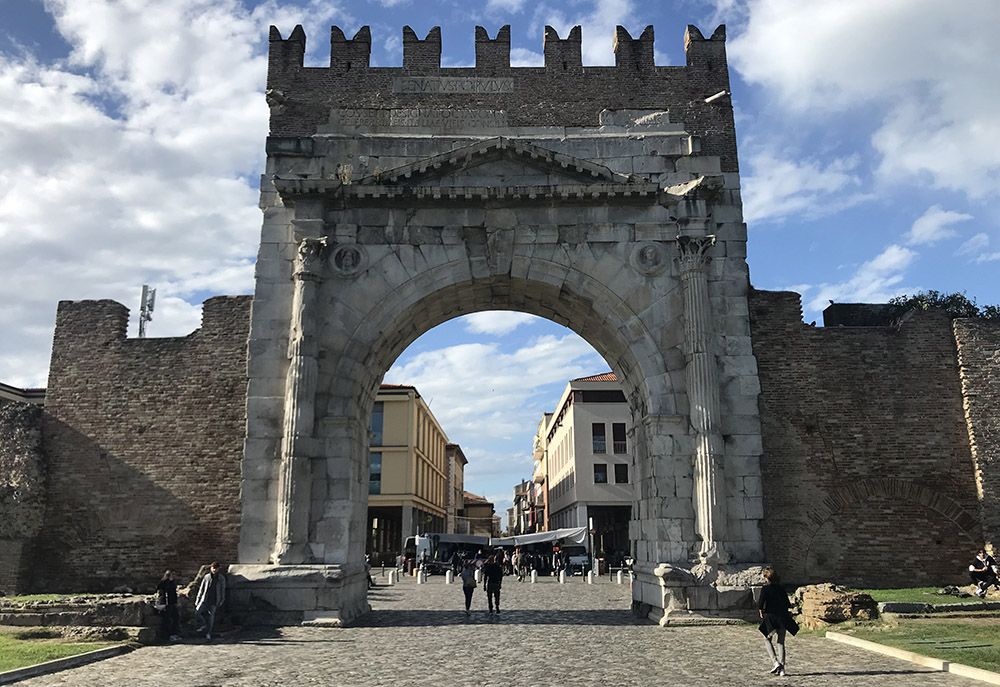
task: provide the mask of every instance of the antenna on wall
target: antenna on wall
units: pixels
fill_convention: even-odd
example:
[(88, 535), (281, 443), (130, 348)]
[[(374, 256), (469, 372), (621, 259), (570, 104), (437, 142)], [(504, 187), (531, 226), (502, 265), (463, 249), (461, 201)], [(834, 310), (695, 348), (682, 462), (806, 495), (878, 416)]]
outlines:
[(152, 320), (152, 314), (155, 304), (156, 289), (150, 289), (148, 285), (143, 285), (142, 287), (138, 331), (138, 338), (144, 338), (146, 331), (146, 323)]

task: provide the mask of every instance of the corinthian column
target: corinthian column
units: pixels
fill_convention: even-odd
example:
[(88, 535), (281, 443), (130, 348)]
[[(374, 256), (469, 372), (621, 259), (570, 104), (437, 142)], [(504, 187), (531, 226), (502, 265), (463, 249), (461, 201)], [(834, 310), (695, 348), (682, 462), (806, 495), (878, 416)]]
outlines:
[(721, 543), (725, 536), (726, 516), (726, 501), (724, 471), (724, 449), (720, 430), (719, 376), (713, 347), (714, 331), (706, 270), (709, 259), (707, 253), (716, 237), (705, 235), (703, 230), (691, 230), (678, 235), (680, 273), (684, 300), (686, 379), (692, 429), (695, 433), (694, 491), (693, 500), (696, 518), (696, 532), (701, 538), (699, 557), (702, 563), (726, 562), (727, 558)]
[(278, 487), (276, 538), (271, 558), (274, 564), (301, 564), (309, 562), (308, 535), (310, 499), (310, 457), (303, 449), (303, 440), (312, 437), (314, 428), (317, 367), (314, 332), (316, 326), (315, 307), (316, 292), (321, 278), (319, 274), (327, 239), (306, 238), (301, 241), (293, 273), (294, 286), (288, 351), (289, 363), (285, 386), (284, 419)]

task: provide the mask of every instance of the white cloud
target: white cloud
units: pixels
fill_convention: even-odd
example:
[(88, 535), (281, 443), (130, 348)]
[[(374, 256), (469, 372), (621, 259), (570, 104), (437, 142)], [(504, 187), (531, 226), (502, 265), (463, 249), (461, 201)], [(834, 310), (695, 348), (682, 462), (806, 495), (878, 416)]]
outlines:
[[(511, 352), (505, 352), (499, 345), (477, 343), (457, 345), (421, 353), (401, 365), (394, 365), (385, 376), (386, 382), (407, 384), (416, 386), (451, 439), (471, 448), (487, 446), (489, 441), (507, 439), (524, 434), (525, 428), (534, 428), (542, 412), (554, 401), (544, 387), (553, 384), (562, 385), (571, 378), (592, 374), (595, 369), (606, 369), (606, 363), (584, 340), (571, 332), (563, 336), (542, 336)], [(526, 438), (524, 450), (530, 452), (530, 441)]]
[(742, 191), (744, 215), (747, 222), (764, 221), (782, 221), (788, 218), (813, 218), (831, 214), (869, 199), (871, 196), (861, 191), (862, 182), (857, 170), (858, 160), (852, 157), (838, 158), (826, 163), (815, 160), (796, 160), (783, 158), (771, 148), (751, 152), (745, 157), (747, 173), (744, 177)]
[(511, 48), (511, 66), (518, 67), (544, 66), (544, 54), (523, 48)]
[(529, 324), (540, 318), (526, 313), (511, 311), (484, 311), (469, 315), (464, 318), (466, 331), (478, 334), (486, 334), (503, 335), (508, 334), (522, 325)]
[[(582, 54), (584, 65), (607, 65), (614, 64), (613, 46), (616, 25), (632, 26), (634, 30), (636, 21), (633, 0), (593, 0), (586, 4), (588, 9), (569, 13), (565, 11), (568, 3), (551, 4), (547, 2), (538, 3), (533, 16), (532, 31), (540, 34), (543, 25), (550, 25), (556, 29), (561, 38), (566, 38), (573, 26), (580, 25), (582, 34)], [(581, 3), (568, 4), (575, 10)], [(633, 30), (632, 35), (637, 38), (638, 34)]]
[(837, 283), (824, 283), (815, 287), (815, 295), (806, 305), (806, 309), (811, 312), (821, 311), (831, 302), (884, 302), (893, 297), (915, 289), (901, 285), (905, 275), (905, 271), (917, 257), (917, 253), (903, 246), (892, 244), (876, 257), (862, 264), (848, 280)]
[(933, 205), (926, 210), (913, 224), (906, 237), (906, 242), (912, 245), (932, 244), (944, 239), (952, 237), (959, 234), (951, 225), (973, 219), (971, 215), (958, 212), (945, 210), (939, 205)]
[[(208, 295), (252, 292), (252, 267), (261, 225), (255, 176), (262, 165), (268, 113), (262, 94), (266, 69), (266, 24), (273, 21), (288, 35), (300, 15), (327, 24), (337, 11), (337, 3), (315, 0), (295, 9), (267, 1), (250, 12), (236, 1), (178, 0), (169, 4), (151, 0), (53, 0), (46, 5), (72, 52), (66, 61), (42, 65), (28, 54), (0, 55), (0, 89), (7, 95), (0, 104), (0, 275), (0, 329), (0, 380), (20, 385), (44, 385), (56, 305), (60, 299), (113, 298), (135, 309), (142, 283), (158, 288), (158, 307), (148, 331), (151, 336), (185, 335), (200, 323), (200, 301)], [(326, 34), (316, 28), (312, 38)]]
[(974, 262), (979, 264), (1000, 261), (1000, 251), (988, 251), (991, 242), (989, 236), (984, 233), (977, 233), (962, 244), (956, 252), (956, 254), (970, 257)]
[(487, 12), (499, 12), (511, 14), (519, 13), (524, 7), (527, 0), (488, 0), (486, 8)]
[(957, 251), (957, 255), (962, 255), (973, 256), (979, 254), (988, 247), (990, 243), (990, 239), (987, 234), (980, 232), (971, 237), (962, 244)]
[(994, 192), (1000, 182), (1000, 91), (992, 86), (995, 81), (993, 36), (987, 31), (969, 32), (967, 26), (993, 26), (1000, 23), (1000, 4), (990, 0), (972, 0), (954, 5), (933, 0), (818, 0), (806, 3), (795, 0), (746, 0), (738, 5), (724, 1), (719, 9), (747, 18), (746, 28), (728, 42), (731, 63), (747, 81), (760, 85), (788, 111), (827, 118), (840, 111), (873, 106), (883, 119), (871, 139), (881, 158), (877, 173), (883, 182), (926, 178), (939, 188), (960, 190), (975, 198)]

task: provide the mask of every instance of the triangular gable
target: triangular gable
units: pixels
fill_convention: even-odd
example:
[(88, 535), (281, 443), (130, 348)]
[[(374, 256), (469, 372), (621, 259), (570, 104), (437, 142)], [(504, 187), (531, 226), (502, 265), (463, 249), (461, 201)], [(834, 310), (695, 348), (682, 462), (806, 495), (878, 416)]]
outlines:
[(625, 184), (630, 182), (630, 177), (614, 172), (602, 165), (544, 148), (528, 142), (504, 137), (496, 137), (404, 165), (369, 176), (360, 181), (360, 185), (413, 185), (425, 183), (502, 159), (518, 162), (537, 169), (545, 175), (556, 175), (570, 177), (586, 183), (612, 184)]

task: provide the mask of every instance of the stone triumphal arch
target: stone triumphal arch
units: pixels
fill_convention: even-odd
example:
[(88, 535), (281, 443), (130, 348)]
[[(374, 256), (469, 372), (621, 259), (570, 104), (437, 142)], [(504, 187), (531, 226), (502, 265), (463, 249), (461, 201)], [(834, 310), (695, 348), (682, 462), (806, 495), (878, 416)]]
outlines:
[(737, 610), (746, 603), (756, 564), (762, 562), (759, 385), (749, 332), (747, 264), (723, 26), (707, 39), (693, 26), (685, 33), (686, 66), (655, 66), (652, 26), (635, 39), (619, 26), (615, 38), (615, 67), (582, 67), (580, 27), (563, 39), (546, 27), (543, 67), (511, 68), (509, 27), (492, 38), (476, 29), (476, 67), (442, 69), (439, 29), (420, 39), (405, 27), (403, 68), (370, 67), (371, 36), (365, 27), (351, 39), (333, 27), (329, 67), (303, 67), (306, 37), (299, 26), (285, 39), (272, 26), (267, 93), (272, 115), (261, 201), (264, 217), (249, 342), (248, 432), (242, 469), (240, 565), (233, 567), (237, 600), (270, 613), (319, 622), (346, 622), (367, 610), (363, 562), (366, 524), (368, 420), (381, 376), (407, 345), (428, 329), (452, 317), (488, 309), (515, 309), (548, 318), (575, 330), (595, 346), (621, 379), (633, 413), (637, 492), (630, 532), (637, 563), (634, 606), (657, 619), (690, 612), (709, 614)]

